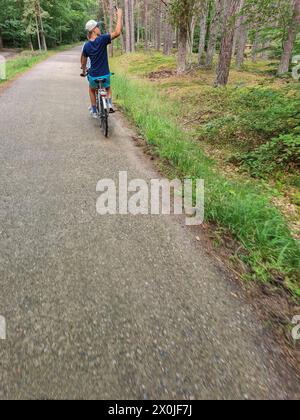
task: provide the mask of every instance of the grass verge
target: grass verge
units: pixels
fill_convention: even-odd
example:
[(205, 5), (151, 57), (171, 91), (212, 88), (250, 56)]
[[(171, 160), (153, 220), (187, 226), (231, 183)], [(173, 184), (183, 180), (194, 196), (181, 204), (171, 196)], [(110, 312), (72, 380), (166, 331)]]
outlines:
[(299, 244), (292, 236), (286, 221), (277, 208), (271, 204), (269, 197), (249, 181), (244, 183), (228, 179), (219, 172), (213, 161), (206, 156), (200, 148), (199, 143), (195, 142), (190, 132), (180, 128), (176, 119), (178, 113), (175, 102), (169, 101), (148, 83), (145, 81), (130, 79), (124, 74), (119, 74), (114, 77), (114, 91), (120, 105), (132, 119), (156, 155), (169, 162), (179, 176), (204, 179), (206, 186), (206, 220), (215, 222), (228, 229), (247, 251), (247, 255), (240, 255), (252, 268), (251, 278), (266, 281), (270, 281), (275, 278), (282, 278), (285, 284), (294, 295), (300, 296), (300, 249)]
[(145, 81), (176, 105), (177, 123), (185, 130), (193, 131), (193, 135), (207, 155), (213, 157), (218, 166), (218, 170), (228, 177), (242, 181), (247, 179), (261, 187), (267, 194), (272, 196), (272, 201), (287, 220), (293, 236), (300, 240), (300, 120), (300, 84), (290, 79), (279, 79), (269, 72), (270, 66), (275, 64), (268, 61), (253, 62), (248, 59), (242, 71), (238, 71), (232, 66), (229, 83), (226, 89), (214, 89), (215, 70), (196, 67), (197, 55), (191, 56), (192, 68), (184, 75), (179, 77), (176, 73), (176, 56), (167, 56), (153, 51), (146, 55), (140, 52), (120, 56), (114, 59), (117, 71), (126, 72), (127, 77)]

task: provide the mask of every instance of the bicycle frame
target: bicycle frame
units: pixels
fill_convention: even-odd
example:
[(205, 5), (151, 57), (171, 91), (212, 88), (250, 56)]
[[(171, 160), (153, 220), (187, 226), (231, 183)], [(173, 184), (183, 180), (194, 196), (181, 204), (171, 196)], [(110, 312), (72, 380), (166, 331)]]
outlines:
[[(96, 102), (97, 112), (98, 118), (100, 122), (100, 126), (103, 130), (105, 137), (108, 137), (108, 120), (110, 112), (110, 104), (109, 104), (107, 92), (103, 85), (106, 81), (104, 80), (99, 79), (98, 82), (99, 83), (99, 87), (96, 93)], [(89, 73), (83, 73), (82, 72), (81, 77), (87, 77)]]
[(96, 99), (97, 97), (97, 109), (98, 117), (100, 121), (100, 126), (103, 130), (105, 137), (108, 137), (108, 126), (109, 106), (106, 88), (103, 87), (103, 82), (99, 80), (99, 88), (97, 92)]

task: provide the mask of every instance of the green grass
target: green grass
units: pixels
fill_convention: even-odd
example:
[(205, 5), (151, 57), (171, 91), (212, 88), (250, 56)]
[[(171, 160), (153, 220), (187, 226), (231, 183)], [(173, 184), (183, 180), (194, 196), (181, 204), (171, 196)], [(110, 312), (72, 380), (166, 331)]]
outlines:
[[(6, 73), (7, 81), (11, 80), (19, 74), (23, 73), (36, 64), (40, 62), (49, 57), (49, 53), (37, 53), (35, 54), (27, 52), (26, 53), (22, 53), (18, 56), (11, 59), (7, 61), (6, 69)], [(5, 79), (0, 82), (5, 82)]]
[[(205, 155), (189, 131), (185, 131), (179, 126), (177, 118), (178, 112), (177, 103), (169, 100), (156, 89), (149, 82), (133, 79), (124, 74), (119, 73), (114, 78), (114, 91), (119, 103), (135, 123), (141, 133), (145, 138), (155, 154), (170, 164), (179, 176), (204, 179), (206, 184), (206, 220), (216, 222), (221, 226), (228, 229), (247, 251), (247, 261), (252, 267), (252, 278), (267, 282), (279, 275), (284, 276), (285, 283), (295, 295), (300, 296), (300, 252), (299, 243), (292, 237), (287, 222), (278, 209), (270, 203), (270, 198), (262, 193), (261, 189), (250, 182), (240, 182), (226, 179), (218, 170), (213, 161)], [(133, 72), (131, 67), (129, 73)]]
[[(300, 85), (291, 79), (287, 81), (269, 75), (268, 68), (275, 64), (267, 60), (254, 63), (250, 60), (245, 61), (245, 65), (242, 71), (237, 71), (232, 64), (229, 83), (226, 89), (214, 89), (215, 69), (210, 70), (195, 67), (185, 75), (178, 77), (174, 71), (176, 67), (176, 55), (168, 57), (153, 51), (149, 54), (139, 53), (119, 56), (115, 61), (115, 69), (124, 73), (131, 79), (143, 80), (168, 98), (171, 104), (175, 108), (177, 122), (185, 130), (189, 130), (207, 154), (215, 159), (220, 172), (226, 173), (230, 178), (246, 179), (260, 186), (264, 193), (268, 194), (287, 220), (293, 236), (300, 239), (299, 170), (299, 160), (298, 156), (300, 125)], [(289, 141), (281, 145), (283, 136)], [(190, 59), (195, 65), (195, 56)], [(264, 154), (268, 150), (268, 157)], [(277, 150), (278, 154), (273, 153)]]
[(165, 67), (176, 69), (176, 65), (173, 56), (164, 56), (158, 53), (151, 53), (153, 54), (149, 55), (147, 60), (143, 60), (141, 63), (140, 61), (138, 66), (134, 66), (134, 62), (132, 62), (130, 70), (133, 74), (134, 73), (141, 75), (144, 75), (151, 72), (153, 68), (154, 70), (158, 68), (162, 69)]

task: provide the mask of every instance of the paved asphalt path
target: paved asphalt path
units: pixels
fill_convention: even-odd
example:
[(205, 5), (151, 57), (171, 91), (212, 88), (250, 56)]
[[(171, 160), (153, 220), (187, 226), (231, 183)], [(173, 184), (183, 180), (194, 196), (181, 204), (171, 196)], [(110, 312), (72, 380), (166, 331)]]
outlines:
[(103, 138), (95, 121), (87, 113), (88, 100), (86, 81), (79, 78), (79, 48), (54, 56), (31, 70), (0, 93), (0, 189), (1, 193), (0, 212), (0, 314), (7, 320), (7, 341), (0, 341), (0, 399), (88, 398), (104, 399), (235, 398), (295, 398), (299, 383), (279, 357), (278, 348), (265, 336), (264, 329), (245, 299), (237, 296), (238, 290), (205, 249), (205, 241), (197, 243), (194, 233), (184, 226), (183, 221), (171, 217), (141, 216), (99, 216), (96, 212), (96, 183), (103, 178), (117, 179), (119, 170), (128, 170), (130, 178), (150, 178), (157, 175), (133, 143), (130, 130), (120, 115), (112, 117), (113, 128), (109, 141)]

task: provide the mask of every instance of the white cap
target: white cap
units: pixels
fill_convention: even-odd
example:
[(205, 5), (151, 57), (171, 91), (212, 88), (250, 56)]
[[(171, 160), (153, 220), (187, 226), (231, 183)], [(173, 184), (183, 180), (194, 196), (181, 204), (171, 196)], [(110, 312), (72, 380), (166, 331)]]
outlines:
[(86, 26), (86, 30), (89, 32), (91, 32), (98, 26), (98, 22), (97, 22), (94, 20), (89, 20), (91, 21), (87, 22)]

